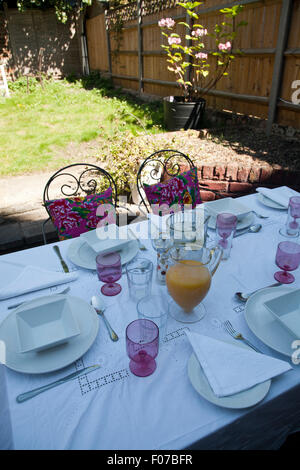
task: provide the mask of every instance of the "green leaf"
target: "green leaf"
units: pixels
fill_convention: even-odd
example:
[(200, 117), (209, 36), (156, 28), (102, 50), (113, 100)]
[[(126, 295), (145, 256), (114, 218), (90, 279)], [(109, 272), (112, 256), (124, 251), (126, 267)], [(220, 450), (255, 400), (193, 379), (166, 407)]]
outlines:
[(188, 24), (184, 22), (178, 22), (179, 25), (183, 25), (190, 29), (190, 28), (189, 24)]

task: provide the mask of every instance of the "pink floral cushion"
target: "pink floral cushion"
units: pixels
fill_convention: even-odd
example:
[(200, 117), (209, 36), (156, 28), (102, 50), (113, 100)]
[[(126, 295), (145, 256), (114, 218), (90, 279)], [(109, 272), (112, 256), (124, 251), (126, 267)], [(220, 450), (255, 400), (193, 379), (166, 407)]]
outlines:
[[(184, 205), (188, 204), (193, 208), (195, 208), (197, 204), (201, 204), (201, 199), (197, 174), (197, 168), (193, 167), (188, 171), (180, 174), (170, 179), (166, 182), (163, 182), (152, 185), (144, 184), (145, 193), (151, 206), (156, 205), (160, 206), (163, 204), (171, 208), (171, 206), (177, 204), (181, 210)], [(155, 213), (156, 211), (152, 208)]]
[(106, 191), (100, 194), (94, 194), (83, 197), (76, 197), (45, 201), (45, 203), (53, 223), (57, 229), (59, 238), (61, 240), (77, 237), (82, 233), (96, 228), (99, 222), (107, 216), (105, 214), (101, 216), (96, 214), (99, 205), (106, 204), (113, 205), (112, 196), (112, 188), (108, 188)]

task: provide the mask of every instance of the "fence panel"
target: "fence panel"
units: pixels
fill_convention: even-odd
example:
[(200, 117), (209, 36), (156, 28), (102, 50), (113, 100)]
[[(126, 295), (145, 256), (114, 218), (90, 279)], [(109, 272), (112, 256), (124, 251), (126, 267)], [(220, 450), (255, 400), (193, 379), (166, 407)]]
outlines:
[[(249, 23), (243, 28), (234, 46), (244, 52), (233, 61), (229, 70), (229, 76), (222, 78), (206, 97), (208, 106), (221, 110), (225, 110), (266, 119), (272, 124), (273, 120), (270, 99), (273, 95), (273, 105), (277, 111), (276, 122), (280, 124), (300, 128), (300, 106), (292, 102), (292, 83), (300, 79), (300, 0), (292, 0), (291, 14), (286, 23), (288, 34), (287, 44), (284, 48), (283, 68), (280, 82), (276, 84), (276, 75), (280, 64), (279, 43), (284, 44), (282, 26), (285, 0), (243, 0), (232, 2), (228, 0), (208, 0), (199, 9), (201, 23), (210, 31), (223, 18), (218, 9), (235, 4), (244, 4), (244, 9), (239, 18)], [(112, 78), (115, 84), (154, 95), (163, 96), (178, 94), (179, 90), (173, 74), (167, 70), (166, 58), (160, 44), (165, 41), (158, 26), (158, 20), (166, 16), (176, 18), (177, 23), (185, 19), (185, 9), (175, 6), (176, 1), (141, 0), (124, 7), (109, 11), (87, 21), (87, 31), (90, 65), (91, 70), (109, 71), (109, 65), (105, 26), (106, 23), (110, 39), (110, 53)], [(214, 41), (210, 38), (206, 43), (206, 52), (214, 50)], [(141, 5), (140, 27), (138, 27), (138, 4)], [(177, 24), (178, 34), (184, 27)]]

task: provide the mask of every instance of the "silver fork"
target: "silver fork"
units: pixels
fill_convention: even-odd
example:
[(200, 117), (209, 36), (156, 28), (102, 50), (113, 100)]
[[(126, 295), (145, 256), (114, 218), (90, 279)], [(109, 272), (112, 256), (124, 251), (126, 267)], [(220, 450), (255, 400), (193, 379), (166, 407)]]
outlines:
[(147, 250), (147, 249), (144, 244), (142, 244), (136, 235), (129, 229), (128, 228), (129, 233), (137, 240), (139, 247), (140, 250), (143, 251)]
[(258, 349), (245, 338), (244, 338), (242, 334), (236, 331), (230, 322), (228, 320), (224, 322), (223, 325), (226, 331), (234, 338), (238, 340), (242, 340), (243, 341), (254, 350), (259, 353), (262, 353)]

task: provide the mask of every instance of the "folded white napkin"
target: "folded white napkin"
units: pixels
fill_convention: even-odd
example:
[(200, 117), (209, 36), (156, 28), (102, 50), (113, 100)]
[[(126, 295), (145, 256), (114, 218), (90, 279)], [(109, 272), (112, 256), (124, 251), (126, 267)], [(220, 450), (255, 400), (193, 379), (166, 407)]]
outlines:
[(79, 237), (86, 242), (96, 253), (100, 253), (104, 254), (109, 252), (114, 251), (120, 250), (131, 241), (130, 237), (123, 233), (119, 232), (119, 228), (115, 224), (111, 224), (104, 227), (100, 227), (94, 230), (82, 233)]
[[(7, 282), (0, 290), (0, 300), (6, 299), (42, 289), (76, 280), (79, 274), (75, 273), (63, 273), (50, 271), (34, 266), (20, 266), (18, 271), (13, 279), (8, 276)], [(3, 274), (4, 261), (3, 264), (1, 262), (1, 274)], [(7, 263), (8, 271), (9, 269), (9, 263)]]
[(297, 193), (286, 187), (280, 187), (272, 189), (260, 187), (255, 190), (270, 199), (276, 202), (286, 208), (288, 208), (289, 201), (290, 197), (297, 195)]
[(248, 389), (260, 383), (262, 383), (280, 374), (292, 369), (289, 363), (271, 357), (233, 344), (195, 333), (187, 332), (188, 338), (211, 387), (217, 397), (222, 397), (232, 395)]

